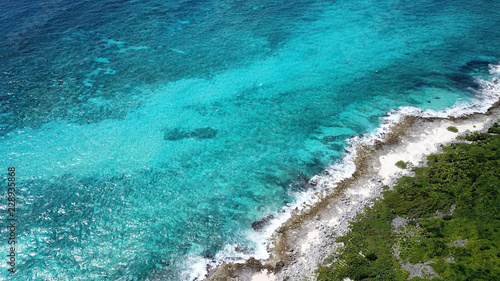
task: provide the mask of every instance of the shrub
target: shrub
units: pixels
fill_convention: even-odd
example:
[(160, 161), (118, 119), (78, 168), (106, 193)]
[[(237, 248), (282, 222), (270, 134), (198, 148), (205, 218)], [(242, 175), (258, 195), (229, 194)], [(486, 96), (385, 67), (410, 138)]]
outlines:
[(450, 126), (446, 128), (448, 129), (447, 130), (451, 132), (457, 133), (458, 132), (458, 128), (454, 126)]
[(488, 131), (488, 133), (499, 134), (500, 134), (500, 125), (498, 123), (494, 123), (494, 124)]
[(407, 164), (403, 161), (401, 160), (397, 162), (396, 161), (395, 165), (400, 168), (402, 169), (406, 169), (407, 168)]
[(373, 261), (377, 260), (378, 257), (377, 256), (375, 253), (370, 253), (366, 255), (366, 258), (371, 261)]

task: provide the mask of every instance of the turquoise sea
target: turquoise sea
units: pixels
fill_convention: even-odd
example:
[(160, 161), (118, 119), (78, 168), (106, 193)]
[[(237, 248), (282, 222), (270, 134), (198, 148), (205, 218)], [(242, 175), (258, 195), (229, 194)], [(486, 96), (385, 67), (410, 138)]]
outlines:
[(410, 107), (431, 114), (471, 112), (499, 97), (487, 87), (500, 72), (500, 10), (500, 0), (304, 0), (276, 1), (100, 0), (3, 0), (0, 7), (0, 222), (8, 225), (8, 167), (16, 168), (16, 273), (10, 273), (8, 261), (10, 229), (0, 228), (0, 280), (191, 280), (205, 276), (206, 264), (251, 257), (266, 258), (266, 240), (273, 229), (253, 230), (252, 223), (272, 215), (277, 222), (311, 190), (307, 180), (330, 166), (342, 164), (350, 138), (375, 133), (391, 111)]

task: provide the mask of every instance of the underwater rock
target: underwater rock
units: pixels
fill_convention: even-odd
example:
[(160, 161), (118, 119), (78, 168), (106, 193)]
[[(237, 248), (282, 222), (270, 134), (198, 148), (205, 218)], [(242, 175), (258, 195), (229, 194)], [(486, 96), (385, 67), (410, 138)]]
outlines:
[(211, 139), (216, 137), (217, 133), (217, 131), (210, 127), (206, 127), (204, 128), (200, 128), (196, 129), (192, 132), (191, 133), (192, 137), (196, 139)]
[(212, 249), (213, 250), (204, 250), (201, 254), (202, 257), (208, 259), (214, 259), (216, 255), (216, 251)]
[(336, 143), (333, 143), (328, 146), (331, 150), (337, 151), (341, 152), (340, 151), (346, 150), (345, 149), (344, 145)]
[(307, 185), (309, 178), (308, 176), (300, 172), (298, 172), (295, 177), (288, 181), (282, 184), (281, 185), (288, 190), (295, 191), (303, 191), (307, 189), (308, 187)]
[(178, 128), (174, 128), (176, 129), (166, 131), (164, 135), (164, 139), (167, 140), (173, 141), (182, 139), (187, 137), (186, 133), (182, 131), (181, 132)]
[(179, 140), (187, 138), (193, 138), (198, 140), (215, 138), (217, 134), (216, 130), (210, 127), (207, 127), (203, 128), (198, 128), (192, 131), (184, 131), (178, 128), (175, 128), (171, 130), (167, 130), (164, 135), (164, 139), (166, 140), (173, 141)]
[(447, 76), (449, 79), (458, 84), (462, 87), (470, 87), (476, 85), (473, 83), (475, 83), (474, 79), (470, 75), (463, 73), (454, 73), (452, 74), (447, 75)]
[(269, 222), (275, 217), (273, 215), (269, 215), (261, 220), (253, 222), (252, 225), (252, 229), (256, 231), (260, 231), (261, 230), (266, 226), (270, 223)]
[(344, 135), (327, 136), (323, 137), (320, 141), (324, 144), (327, 144), (333, 142), (342, 142), (352, 137), (350, 136), (352, 135), (342, 134)]
[(453, 73), (446, 75), (449, 79), (456, 83), (462, 88), (475, 87), (477, 83), (474, 77), (476, 75), (479, 73), (488, 73), (490, 66), (492, 62), (488, 61), (480, 60), (474, 60), (468, 62), (460, 67), (458, 72)]
[(248, 254), (251, 254), (253, 252), (251, 248), (250, 247), (238, 244), (236, 244), (235, 249), (235, 251), (241, 253), (250, 255)]
[(466, 65), (462, 66), (460, 70), (463, 72), (470, 73), (488, 72), (490, 66), (492, 62), (483, 60), (473, 60), (468, 62), (467, 61)]

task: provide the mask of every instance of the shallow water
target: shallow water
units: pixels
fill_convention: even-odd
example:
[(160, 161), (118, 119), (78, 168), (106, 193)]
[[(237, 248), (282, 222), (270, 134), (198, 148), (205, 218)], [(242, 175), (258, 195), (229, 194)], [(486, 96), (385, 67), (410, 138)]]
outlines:
[[(386, 112), (405, 106), (437, 111), (454, 106), (465, 106), (482, 102), (476, 91), (478, 78), (491, 79), (489, 64), (500, 62), (500, 1), (358, 1), (175, 1), (167, 4), (162, 1), (20, 1), (2, 6), (0, 42), (0, 142), (3, 154), (0, 167), (16, 166), (18, 187), (17, 273), (12, 277), (5, 262), (0, 263), (0, 276), (22, 280), (155, 280), (189, 279), (204, 273), (204, 261), (231, 257), (262, 256), (262, 238), (250, 228), (253, 222), (269, 215), (275, 216), (305, 188), (305, 182), (327, 166), (340, 161), (350, 137), (375, 131)], [(8, 237), (7, 229), (1, 229), (2, 237)]]

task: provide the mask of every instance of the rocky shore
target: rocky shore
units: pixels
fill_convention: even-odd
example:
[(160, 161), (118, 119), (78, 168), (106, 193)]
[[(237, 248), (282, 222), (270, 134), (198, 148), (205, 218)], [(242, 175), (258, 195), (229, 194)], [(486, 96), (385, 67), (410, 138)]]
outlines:
[[(484, 114), (475, 114), (458, 118), (429, 118), (406, 116), (399, 122), (393, 125), (389, 133), (386, 133), (382, 141), (376, 141), (372, 144), (358, 147), (355, 160), (356, 170), (352, 176), (339, 182), (334, 182), (333, 171), (325, 170), (323, 174), (312, 178), (308, 184), (315, 186), (335, 186), (334, 191), (322, 196), (318, 203), (294, 215), (276, 231), (272, 238), (274, 247), (270, 249), (270, 259), (262, 261), (249, 258), (244, 264), (224, 264), (211, 271), (205, 280), (257, 281), (274, 280), (302, 280), (313, 277), (319, 265), (327, 264), (329, 258), (335, 259), (335, 253), (342, 245), (335, 243), (335, 239), (349, 231), (349, 224), (366, 206), (370, 206), (386, 187), (390, 188), (398, 178), (404, 175), (411, 175), (411, 167), (425, 165), (427, 155), (438, 152), (441, 146), (455, 141), (458, 135), (476, 131), (484, 131), (500, 118), (500, 111), (498, 102)], [(407, 166), (403, 169), (395, 165), (397, 161), (403, 161)], [(450, 127), (455, 127), (459, 132), (455, 132)]]

